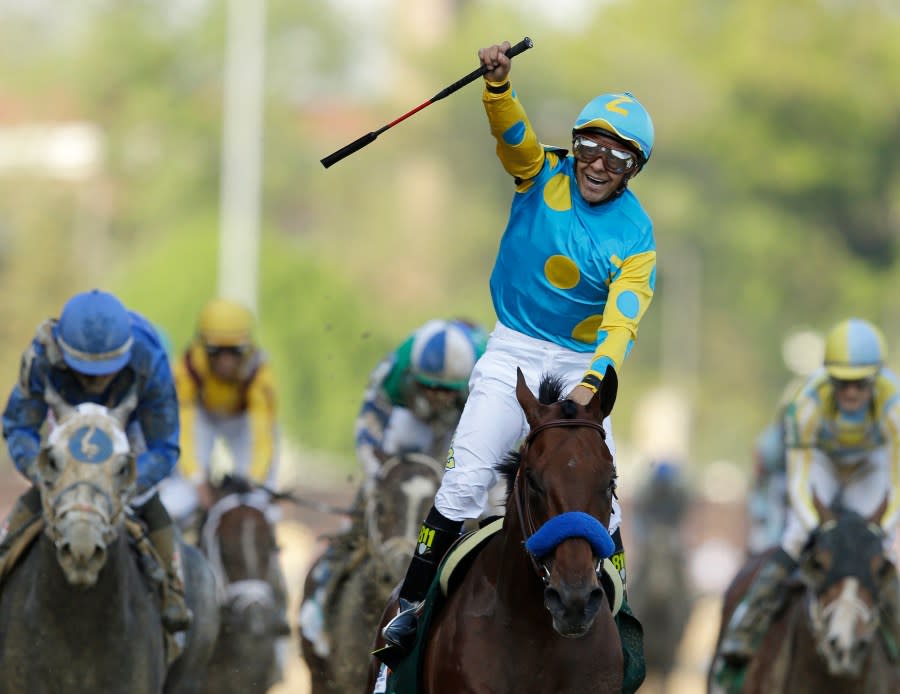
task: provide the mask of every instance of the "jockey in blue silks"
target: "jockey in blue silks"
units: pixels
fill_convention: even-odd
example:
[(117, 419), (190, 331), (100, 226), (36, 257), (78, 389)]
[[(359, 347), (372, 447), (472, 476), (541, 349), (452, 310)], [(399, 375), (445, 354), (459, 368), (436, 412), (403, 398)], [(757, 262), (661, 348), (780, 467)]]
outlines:
[[(134, 391), (138, 401), (126, 427), (132, 450), (136, 453), (137, 490), (129, 505), (147, 524), (148, 535), (168, 574), (168, 589), (163, 591), (162, 619), (165, 627), (173, 633), (187, 629), (193, 617), (185, 604), (183, 574), (173, 524), (156, 491), (156, 485), (174, 470), (179, 454), (178, 402), (165, 348), (149, 320), (129, 310), (112, 294), (96, 290), (74, 295), (65, 305), (59, 319), (49, 319), (41, 324), (22, 358), (18, 383), (13, 388), (2, 416), (3, 430), (10, 456), (19, 472), (33, 483), (37, 481), (35, 465), (42, 445), (41, 428), (46, 420), (53, 421), (44, 395), (49, 385), (70, 405), (93, 402), (113, 408)], [(21, 531), (42, 514), (39, 490), (33, 485), (19, 500), (0, 530), (0, 564)]]

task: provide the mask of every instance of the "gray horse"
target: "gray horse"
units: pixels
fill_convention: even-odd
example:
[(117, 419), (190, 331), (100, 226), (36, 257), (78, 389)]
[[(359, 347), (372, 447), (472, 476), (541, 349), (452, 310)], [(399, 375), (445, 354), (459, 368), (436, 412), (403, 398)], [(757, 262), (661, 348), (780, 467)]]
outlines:
[[(301, 653), (310, 671), (313, 694), (343, 694), (362, 691), (366, 684), (371, 647), (383, 606), (387, 603), (392, 591), (402, 578), (411, 558), (421, 520), (427, 514), (443, 474), (443, 466), (429, 456), (417, 452), (387, 459), (383, 465), (374, 492), (365, 500), (362, 527), (334, 539), (345, 547), (340, 551), (328, 586), (325, 612), (331, 652), (326, 657), (300, 633)], [(304, 587), (304, 595), (308, 597), (316, 587), (312, 578), (322, 556), (310, 568)]]
[(38, 483), (42, 501), (44, 530), (6, 579), (0, 595), (0, 694), (100, 692), (107, 694), (152, 694), (195, 691), (218, 630), (217, 612), (209, 597), (215, 590), (214, 577), (200, 554), (183, 547), (189, 603), (195, 615), (195, 624), (187, 633), (183, 653), (167, 675), (166, 647), (155, 588), (141, 569), (125, 527), (127, 503), (134, 494), (137, 467), (124, 428), (136, 400), (132, 393), (114, 410), (90, 403), (71, 407), (49, 388), (46, 397), (58, 421), (37, 461)]

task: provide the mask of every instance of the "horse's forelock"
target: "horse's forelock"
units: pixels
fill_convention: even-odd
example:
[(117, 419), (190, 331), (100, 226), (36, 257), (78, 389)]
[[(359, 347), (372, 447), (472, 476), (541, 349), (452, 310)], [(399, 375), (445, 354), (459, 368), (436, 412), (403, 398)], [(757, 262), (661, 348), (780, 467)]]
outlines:
[(563, 395), (564, 389), (564, 384), (561, 377), (551, 374), (544, 374), (540, 380), (538, 398), (540, 403), (546, 405), (553, 404), (560, 401)]

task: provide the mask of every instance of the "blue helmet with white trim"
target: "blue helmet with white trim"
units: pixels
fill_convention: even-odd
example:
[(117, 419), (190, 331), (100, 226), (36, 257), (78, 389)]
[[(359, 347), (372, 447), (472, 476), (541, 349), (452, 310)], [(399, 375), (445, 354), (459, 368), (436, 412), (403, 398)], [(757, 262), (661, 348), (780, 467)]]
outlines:
[(641, 156), (641, 165), (649, 160), (654, 142), (654, 127), (649, 114), (637, 99), (629, 92), (603, 94), (592, 99), (582, 110), (576, 119), (573, 129), (573, 135), (580, 131), (601, 131), (631, 147)]
[(95, 376), (109, 375), (122, 369), (130, 360), (133, 341), (130, 315), (122, 303), (111, 294), (95, 289), (72, 297), (65, 305), (59, 320), (54, 329), (54, 335), (67, 365), (79, 373)]
[(470, 375), (481, 352), (481, 347), (476, 345), (468, 327), (456, 321), (433, 320), (424, 324), (416, 333), (413, 341), (411, 355), (411, 374), (416, 381), (428, 387), (444, 388), (452, 390), (463, 390), (467, 388)]

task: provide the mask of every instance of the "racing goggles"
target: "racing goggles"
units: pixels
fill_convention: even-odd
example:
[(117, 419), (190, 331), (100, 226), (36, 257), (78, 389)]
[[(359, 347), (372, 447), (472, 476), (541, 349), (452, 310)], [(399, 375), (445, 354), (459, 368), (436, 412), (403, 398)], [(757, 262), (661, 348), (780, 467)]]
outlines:
[(244, 357), (250, 350), (250, 345), (222, 346), (207, 345), (205, 348), (206, 353), (209, 358), (215, 358), (221, 355), (226, 355), (226, 354), (238, 357)]
[(858, 390), (868, 390), (874, 385), (875, 379), (873, 376), (868, 378), (856, 379), (831, 379), (832, 386), (836, 392), (852, 388)]
[(604, 168), (609, 172), (615, 174), (622, 174), (626, 173), (634, 168), (636, 161), (635, 155), (627, 150), (612, 148), (603, 145), (596, 141), (582, 135), (576, 135), (573, 141), (573, 153), (577, 160), (590, 164), (599, 158), (603, 160)]

